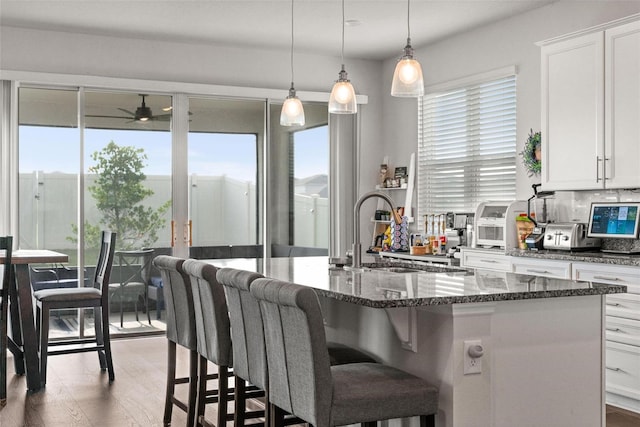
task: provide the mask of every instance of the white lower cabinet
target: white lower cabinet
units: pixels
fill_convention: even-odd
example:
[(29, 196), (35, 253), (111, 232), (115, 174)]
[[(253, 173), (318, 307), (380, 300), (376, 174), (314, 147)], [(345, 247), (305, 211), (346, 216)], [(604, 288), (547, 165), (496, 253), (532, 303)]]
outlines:
[(472, 248), (474, 249), (461, 249), (461, 266), (467, 268), (477, 268), (497, 271), (512, 272), (511, 257), (506, 256), (503, 252), (478, 249)]
[[(622, 317), (607, 315), (606, 318), (606, 340), (610, 342), (616, 342), (631, 345), (640, 348), (640, 320), (634, 320)], [(607, 313), (610, 312), (609, 307), (607, 307)]]
[(552, 278), (571, 279), (572, 270), (571, 269), (571, 263), (567, 261), (558, 261), (543, 259), (519, 257), (513, 257), (512, 260), (513, 273), (526, 274)]
[(607, 341), (606, 346), (606, 399), (607, 403), (640, 413), (640, 347), (632, 345), (621, 344), (616, 342)]
[(573, 279), (612, 284), (621, 284), (627, 286), (627, 293), (606, 295), (606, 324), (605, 328), (606, 344), (606, 403), (640, 413), (640, 268), (591, 263), (574, 263), (572, 267)]
[(591, 281), (609, 284), (627, 285), (628, 289), (628, 293), (636, 294), (640, 294), (640, 267), (631, 267), (594, 263), (572, 263), (572, 275), (574, 280), (578, 280)]

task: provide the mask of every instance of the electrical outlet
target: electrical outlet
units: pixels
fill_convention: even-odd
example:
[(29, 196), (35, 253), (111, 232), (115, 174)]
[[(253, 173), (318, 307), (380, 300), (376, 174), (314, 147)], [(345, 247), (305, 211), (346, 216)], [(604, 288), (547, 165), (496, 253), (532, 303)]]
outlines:
[(463, 374), (465, 375), (474, 374), (478, 374), (482, 372), (482, 358), (484, 350), (481, 343), (481, 340), (469, 340), (464, 342), (464, 346), (463, 361), (464, 359)]

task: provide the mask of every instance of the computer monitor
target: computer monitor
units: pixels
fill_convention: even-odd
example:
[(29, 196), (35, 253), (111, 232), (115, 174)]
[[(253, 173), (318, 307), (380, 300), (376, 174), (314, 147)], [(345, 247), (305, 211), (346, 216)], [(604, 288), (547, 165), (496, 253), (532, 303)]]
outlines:
[(640, 202), (602, 203), (598, 202), (591, 205), (588, 228), (588, 237), (611, 238), (624, 238), (633, 239), (638, 238), (638, 234), (640, 221)]

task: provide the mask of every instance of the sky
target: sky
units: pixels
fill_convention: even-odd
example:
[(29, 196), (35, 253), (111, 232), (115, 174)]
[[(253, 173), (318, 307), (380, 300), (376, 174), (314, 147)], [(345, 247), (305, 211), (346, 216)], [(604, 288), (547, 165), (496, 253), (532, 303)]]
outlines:
[[(218, 176), (223, 175), (242, 181), (255, 182), (256, 172), (256, 135), (190, 133), (188, 143), (189, 174), (193, 174)], [(35, 171), (52, 172), (77, 173), (79, 166), (79, 130), (73, 128), (53, 127), (19, 126), (19, 161), (21, 174)], [(113, 140), (116, 144), (134, 146), (142, 148), (147, 156), (147, 165), (143, 172), (148, 175), (169, 175), (171, 171), (171, 136), (170, 132), (121, 130), (85, 129), (85, 170), (93, 164), (90, 155), (99, 150)], [(328, 174), (328, 145), (327, 126), (300, 131), (295, 133), (296, 149), (295, 158), (297, 179), (320, 174)]]

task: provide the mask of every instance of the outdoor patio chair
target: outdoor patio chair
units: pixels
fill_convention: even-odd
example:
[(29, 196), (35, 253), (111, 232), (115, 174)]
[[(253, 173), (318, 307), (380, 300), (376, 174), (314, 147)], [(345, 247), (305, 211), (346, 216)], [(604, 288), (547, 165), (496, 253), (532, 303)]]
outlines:
[(115, 256), (117, 260), (118, 274), (119, 281), (110, 283), (109, 286), (112, 302), (114, 297), (119, 298), (120, 312), (120, 327), (123, 328), (124, 310), (124, 301), (130, 296), (134, 303), (136, 321), (139, 321), (138, 310), (138, 300), (142, 298), (149, 325), (151, 325), (151, 319), (149, 311), (149, 307), (148, 288), (150, 284), (151, 270), (154, 253), (154, 249), (145, 249), (143, 250), (120, 250), (115, 252)]

